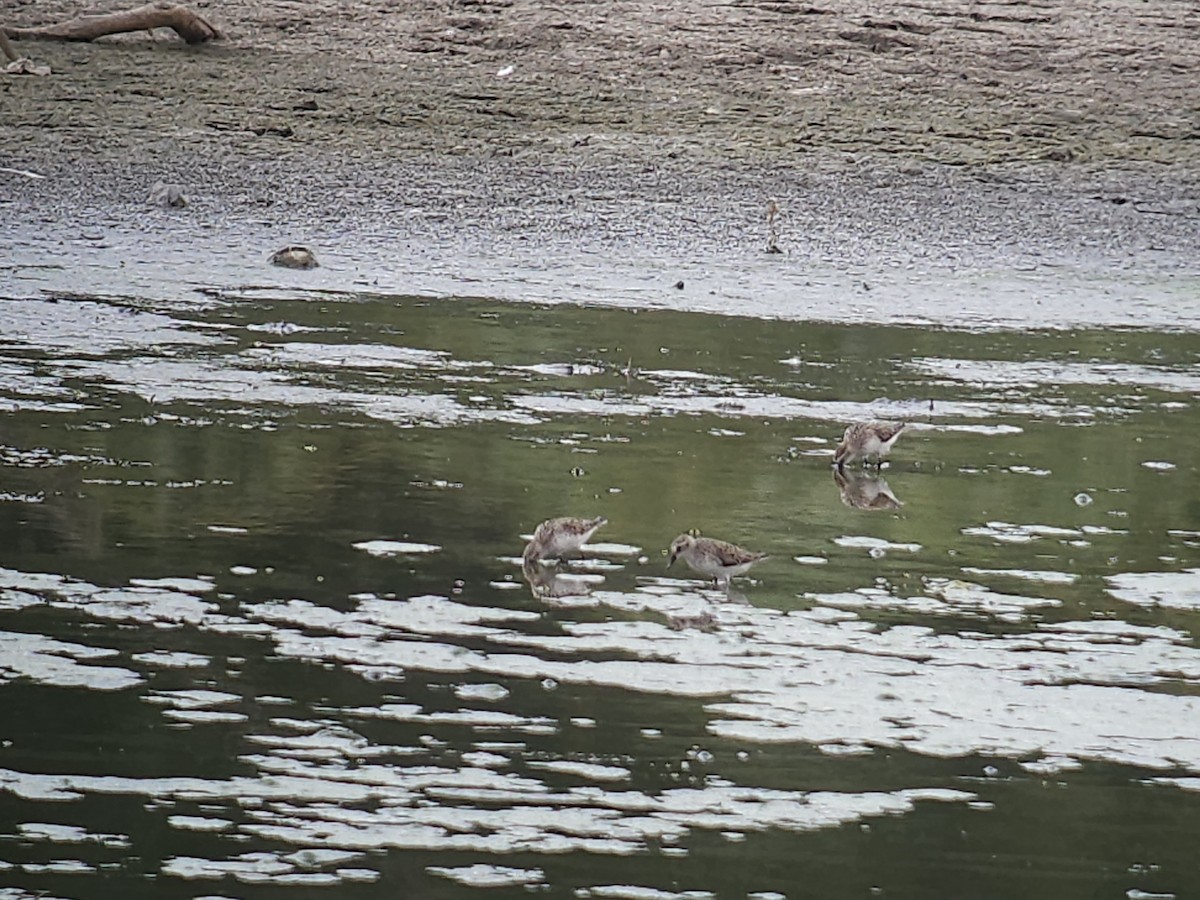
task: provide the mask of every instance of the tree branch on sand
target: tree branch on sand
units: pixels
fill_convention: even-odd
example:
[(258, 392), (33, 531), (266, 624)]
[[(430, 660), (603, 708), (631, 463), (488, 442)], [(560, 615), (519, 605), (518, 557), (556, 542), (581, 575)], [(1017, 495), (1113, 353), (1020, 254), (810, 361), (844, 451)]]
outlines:
[(8, 38), (4, 28), (0, 25), (0, 52), (2, 52), (9, 62), (16, 62), (19, 58), (12, 46)]
[[(165, 2), (153, 2), (128, 11), (83, 16), (53, 25), (34, 27), (0, 26), (0, 34), (15, 39), (37, 39), (87, 42), (106, 35), (164, 27), (171, 28), (188, 44), (197, 44), (223, 38), (223, 34), (203, 18), (186, 7)], [(5, 40), (0, 42), (0, 49), (13, 60), (15, 56)]]

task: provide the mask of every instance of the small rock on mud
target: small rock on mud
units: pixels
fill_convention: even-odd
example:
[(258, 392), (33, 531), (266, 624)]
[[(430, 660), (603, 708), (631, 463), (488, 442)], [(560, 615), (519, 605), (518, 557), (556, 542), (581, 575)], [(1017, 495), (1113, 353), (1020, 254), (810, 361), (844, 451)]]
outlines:
[(152, 187), (148, 198), (150, 203), (175, 208), (183, 208), (188, 205), (188, 201), (182, 190), (178, 185), (156, 182)]
[(318, 267), (318, 263), (314, 253), (306, 247), (300, 246), (289, 246), (275, 252), (271, 257), (271, 264), (278, 266), (296, 269), (310, 269)]

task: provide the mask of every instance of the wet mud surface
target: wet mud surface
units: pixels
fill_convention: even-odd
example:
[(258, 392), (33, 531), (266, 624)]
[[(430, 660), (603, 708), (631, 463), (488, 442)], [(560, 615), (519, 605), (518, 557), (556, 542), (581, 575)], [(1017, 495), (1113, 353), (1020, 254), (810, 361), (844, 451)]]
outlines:
[[(1105, 3), (1086, 16), (1062, 3), (851, 5), (580, 3), (559, 7), (514, 3), (412, 4), (399, 13), (327, 4), (224, 4), (207, 11), (230, 35), (225, 43), (187, 49), (168, 34), (107, 39), (95, 45), (18, 44), (55, 68), (50, 78), (6, 77), (0, 84), (5, 122), (22, 136), (4, 149), (4, 166), (43, 176), (0, 173), (18, 284), (66, 243), (113, 245), (105, 264), (129, 265), (121, 239), (175, 268), (182, 254), (219, 286), (246, 280), (278, 246), (304, 241), (346, 275), (317, 285), (521, 296), (523, 278), (543, 297), (594, 299), (642, 282), (657, 290), (682, 280), (696, 291), (641, 299), (659, 305), (835, 319), (844, 306), (867, 306), (863, 318), (903, 315), (922, 294), (939, 294), (922, 316), (954, 315), (965, 292), (955, 273), (1048, 273), (1071, 292), (1090, 276), (1152, 277), (1158, 296), (1163, 277), (1192, 279), (1200, 256), (1195, 11), (1183, 3)], [(1136, 324), (1141, 312), (1101, 299), (1088, 304), (1098, 324)], [(779, 199), (781, 258), (766, 258), (766, 201)], [(179, 187), (190, 202), (185, 209), (161, 209), (149, 199), (159, 182)], [(1009, 323), (1055, 324), (1031, 303), (1007, 316)], [(1162, 295), (1149, 324), (1167, 325), (1179, 299)], [(1005, 314), (1013, 296), (982, 301), (976, 319)], [(58, 19), (79, 10), (76, 4), (38, 4), (36, 15)], [(738, 280), (749, 297), (763, 284), (764, 309), (738, 300)], [(18, 3), (7, 19), (26, 24), (35, 8)], [(795, 299), (815, 279), (826, 297)], [(884, 293), (857, 303), (863, 283)], [(33, 291), (64, 286), (36, 276)]]

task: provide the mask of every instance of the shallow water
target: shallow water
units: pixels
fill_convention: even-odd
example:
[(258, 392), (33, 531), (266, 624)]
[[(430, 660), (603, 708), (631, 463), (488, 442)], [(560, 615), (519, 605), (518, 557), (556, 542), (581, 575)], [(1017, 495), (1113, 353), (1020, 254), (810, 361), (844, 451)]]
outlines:
[[(1200, 600), (1198, 349), (1192, 334), (1143, 331), (972, 332), (749, 320), (688, 313), (358, 295), (292, 295), (229, 292), (190, 312), (176, 302), (4, 301), (0, 393), (0, 644), (0, 869), (10, 897), (277, 897), (332, 885), (339, 896), (571, 896), (620, 898), (862, 896), (1089, 897), (1197, 894), (1194, 836), (1200, 823), (1200, 657), (1194, 637)], [(772, 554), (726, 592), (665, 564), (664, 547), (687, 528)], [(544, 517), (566, 514), (609, 518), (582, 563), (540, 571), (533, 591), (519, 568), (523, 540)], [(911, 421), (884, 472), (835, 481), (829, 459), (844, 421), (870, 416)]]

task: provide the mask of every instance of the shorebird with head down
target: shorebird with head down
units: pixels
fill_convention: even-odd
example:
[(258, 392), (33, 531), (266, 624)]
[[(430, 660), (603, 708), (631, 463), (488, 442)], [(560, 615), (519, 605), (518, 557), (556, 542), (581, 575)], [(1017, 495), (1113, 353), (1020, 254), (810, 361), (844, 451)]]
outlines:
[(670, 545), (668, 568), (681, 558), (697, 573), (713, 579), (716, 584), (724, 583), (728, 586), (733, 576), (744, 574), (752, 565), (768, 557), (765, 553), (752, 552), (728, 542), (684, 533), (678, 536)]
[(857, 460), (874, 460), (880, 465), (908, 423), (898, 423), (875, 421), (855, 423), (846, 428), (842, 440), (834, 452), (834, 463), (840, 469)]
[(570, 554), (579, 554), (582, 548), (598, 529), (607, 523), (607, 519), (603, 517), (588, 519), (573, 517), (561, 517), (546, 520), (539, 524), (523, 553), (523, 563), (539, 562), (548, 559), (565, 560)]

